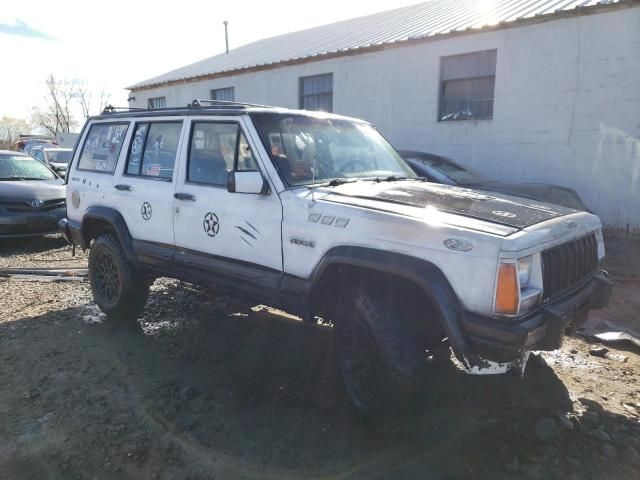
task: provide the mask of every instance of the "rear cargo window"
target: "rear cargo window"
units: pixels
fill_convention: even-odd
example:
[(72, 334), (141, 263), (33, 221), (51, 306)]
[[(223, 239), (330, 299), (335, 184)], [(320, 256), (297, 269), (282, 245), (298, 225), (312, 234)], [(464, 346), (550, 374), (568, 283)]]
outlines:
[(129, 123), (101, 123), (92, 125), (88, 133), (82, 149), (78, 165), (78, 170), (83, 170), (110, 173), (114, 172)]

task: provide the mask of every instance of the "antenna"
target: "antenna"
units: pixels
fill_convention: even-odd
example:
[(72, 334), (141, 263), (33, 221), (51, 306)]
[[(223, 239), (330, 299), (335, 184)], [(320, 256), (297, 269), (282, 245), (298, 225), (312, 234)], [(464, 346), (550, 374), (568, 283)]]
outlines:
[(230, 53), (229, 52), (228, 31), (228, 22), (227, 20), (223, 21), (223, 22), (225, 30), (225, 36), (226, 54)]
[(312, 170), (312, 176), (311, 197), (311, 202), (310, 207), (313, 207), (315, 204), (315, 200), (314, 196), (315, 190), (315, 175), (316, 169), (317, 149), (316, 152), (313, 157)]

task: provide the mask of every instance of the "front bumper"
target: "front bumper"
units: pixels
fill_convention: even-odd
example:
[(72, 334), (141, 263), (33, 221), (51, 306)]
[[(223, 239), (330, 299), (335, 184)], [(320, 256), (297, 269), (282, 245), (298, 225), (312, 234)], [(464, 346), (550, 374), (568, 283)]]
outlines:
[(69, 244), (84, 247), (81, 231), (81, 226), (79, 223), (72, 220), (68, 220), (67, 218), (61, 218), (58, 223), (58, 231)]
[(603, 271), (576, 290), (553, 302), (545, 305), (535, 312), (520, 319), (498, 319), (467, 313), (463, 314), (463, 327), (467, 335), (471, 352), (470, 358), (477, 357), (495, 362), (510, 362), (522, 358), (525, 352), (535, 350), (553, 350), (560, 347), (567, 329), (577, 327), (586, 321), (589, 310), (603, 308), (608, 305), (612, 290), (612, 284)]
[(4, 213), (0, 213), (0, 238), (12, 238), (38, 236), (49, 234), (58, 233), (58, 221), (66, 216), (66, 207), (51, 210), (38, 212), (38, 211), (20, 213), (14, 212)]

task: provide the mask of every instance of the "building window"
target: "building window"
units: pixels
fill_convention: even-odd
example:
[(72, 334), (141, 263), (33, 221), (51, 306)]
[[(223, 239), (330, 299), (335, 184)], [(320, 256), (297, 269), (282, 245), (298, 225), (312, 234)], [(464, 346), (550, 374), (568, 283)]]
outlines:
[(210, 92), (210, 96), (211, 100), (234, 102), (234, 87), (227, 87), (229, 88), (212, 89)]
[(148, 107), (153, 109), (162, 108), (166, 107), (166, 97), (156, 97), (152, 98), (148, 98)]
[(490, 50), (458, 55), (441, 57), (441, 78), (439, 116), (439, 121), (479, 119), (491, 119), (493, 115), (494, 93), (497, 50)]
[(304, 77), (299, 78), (299, 108), (306, 110), (312, 110), (329, 112), (333, 112), (333, 73)]

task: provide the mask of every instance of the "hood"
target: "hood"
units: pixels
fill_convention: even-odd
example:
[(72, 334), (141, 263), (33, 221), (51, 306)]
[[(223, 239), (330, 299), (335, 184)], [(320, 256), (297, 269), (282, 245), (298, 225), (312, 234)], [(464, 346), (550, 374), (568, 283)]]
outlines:
[(51, 180), (38, 180), (16, 181), (0, 181), (0, 199), (7, 200), (19, 200), (23, 199), (28, 200), (39, 199), (41, 200), (65, 198), (66, 195), (63, 180), (59, 179)]
[(530, 199), (578, 210), (586, 211), (587, 209), (575, 190), (557, 185), (540, 183), (518, 183), (520, 184), (497, 182), (481, 184), (468, 187), (511, 195)]
[(383, 182), (379, 183), (363, 181), (343, 185), (333, 188), (322, 200), (333, 202), (363, 206), (358, 200), (371, 200), (376, 202), (375, 210), (391, 210), (390, 206), (401, 205), (418, 209), (434, 209), (441, 212), (468, 217), (520, 230), (536, 224), (573, 213), (575, 210), (522, 198), (484, 192), (458, 187), (408, 180), (387, 183)]

